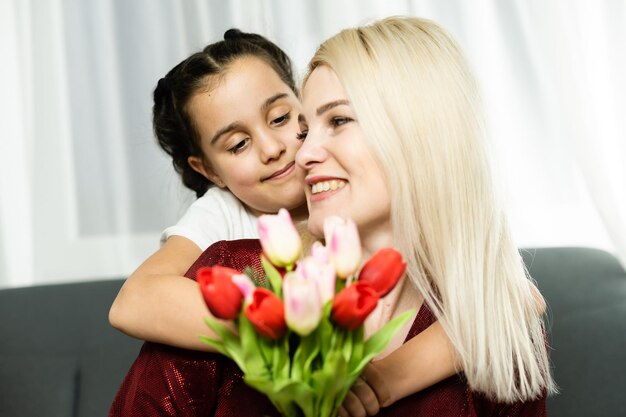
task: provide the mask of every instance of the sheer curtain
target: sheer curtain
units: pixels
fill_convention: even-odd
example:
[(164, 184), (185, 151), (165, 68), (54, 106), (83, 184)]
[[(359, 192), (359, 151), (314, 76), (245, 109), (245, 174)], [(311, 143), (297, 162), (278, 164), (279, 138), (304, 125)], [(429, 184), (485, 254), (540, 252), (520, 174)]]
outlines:
[(77, 0), (3, 0), (0, 4), (0, 50), (3, 87), (0, 116), (0, 287), (126, 276), (158, 246), (159, 231), (177, 220), (194, 196), (183, 189), (167, 158), (157, 148), (150, 128), (151, 92), (159, 78), (176, 63), (233, 27), (265, 34), (288, 51), (300, 73), (319, 42), (343, 28), (393, 14), (414, 15), (434, 19), (449, 29), (462, 44), (481, 83), (495, 157), (511, 211), (512, 226), (519, 246), (593, 246), (613, 251), (626, 261), (626, 167), (626, 128), (624, 124), (626, 56), (626, 7), (622, 1), (519, 1), (419, 0), (392, 1), (186, 0), (96, 0), (88, 2)]

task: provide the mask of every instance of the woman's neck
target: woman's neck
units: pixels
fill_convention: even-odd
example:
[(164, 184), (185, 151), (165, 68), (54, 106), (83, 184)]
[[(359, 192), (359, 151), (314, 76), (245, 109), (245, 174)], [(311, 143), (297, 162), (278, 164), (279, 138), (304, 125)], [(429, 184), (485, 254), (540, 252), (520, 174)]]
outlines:
[(305, 203), (300, 206), (289, 210), (291, 216), (294, 222), (299, 221), (304, 221), (308, 219), (308, 208), (306, 204), (307, 203)]
[(363, 259), (367, 259), (379, 250), (386, 247), (394, 247), (394, 242), (391, 224), (388, 222), (373, 229), (360, 230), (360, 234), (363, 251)]

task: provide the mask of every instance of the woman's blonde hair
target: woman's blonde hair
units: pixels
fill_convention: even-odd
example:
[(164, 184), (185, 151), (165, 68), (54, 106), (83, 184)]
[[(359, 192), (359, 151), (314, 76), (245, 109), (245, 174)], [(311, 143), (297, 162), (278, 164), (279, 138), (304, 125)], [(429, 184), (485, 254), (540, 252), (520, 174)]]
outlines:
[(456, 349), (470, 387), (500, 401), (528, 400), (556, 389), (551, 376), (541, 317), (521, 257), (511, 238), (502, 206), (496, 197), (485, 145), (482, 112), (477, 88), (463, 53), (449, 34), (434, 22), (416, 18), (391, 17), (366, 26), (345, 30), (321, 44), (309, 66), (308, 75), (319, 65), (326, 65), (333, 69), (343, 86), (369, 143), (383, 170), (390, 188), (392, 224), (395, 242), (407, 259), (409, 276), (441, 323)]

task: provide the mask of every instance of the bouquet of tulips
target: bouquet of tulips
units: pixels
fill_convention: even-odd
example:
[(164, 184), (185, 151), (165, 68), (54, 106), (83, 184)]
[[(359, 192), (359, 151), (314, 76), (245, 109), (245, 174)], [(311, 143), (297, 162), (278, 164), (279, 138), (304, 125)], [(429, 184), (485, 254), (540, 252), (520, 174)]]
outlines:
[(396, 250), (389, 248), (377, 252), (361, 267), (361, 246), (355, 223), (336, 217), (328, 218), (324, 225), (326, 247), (316, 241), (308, 255), (302, 259), (302, 243), (287, 211), (281, 209), (278, 214), (261, 216), (257, 221), (263, 253), (261, 259), (266, 279), (257, 279), (229, 268), (217, 266), (199, 269), (197, 279), (205, 301), (214, 318), (234, 320), (237, 333), (216, 320), (207, 318), (205, 323), (218, 335), (217, 339), (201, 336), (203, 341), (233, 360), (242, 371), (247, 384), (266, 395), (284, 416), (334, 417), (346, 394), (367, 363), (383, 350), (393, 335), (415, 312), (408, 311), (393, 319), (365, 341), (363, 322), (376, 307), (379, 299), (391, 291), (403, 274), (406, 264)]

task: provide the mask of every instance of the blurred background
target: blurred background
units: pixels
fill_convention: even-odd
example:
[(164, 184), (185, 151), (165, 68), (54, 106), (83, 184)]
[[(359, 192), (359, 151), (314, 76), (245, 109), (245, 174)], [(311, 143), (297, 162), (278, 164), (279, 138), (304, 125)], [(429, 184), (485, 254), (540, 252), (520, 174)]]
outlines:
[(0, 288), (128, 276), (158, 246), (160, 231), (176, 222), (195, 196), (183, 188), (166, 155), (157, 146), (151, 130), (151, 94), (159, 78), (188, 55), (219, 39), (225, 30), (232, 27), (264, 34), (286, 50), (301, 76), (318, 43), (342, 29), (391, 15), (412, 15), (433, 19), (448, 29), (462, 45), (481, 84), (498, 175), (510, 210), (511, 225), (519, 247), (570, 246), (595, 247), (611, 251), (626, 265), (626, 4), (619, 0), (235, 0), (0, 0), (0, 242)]

